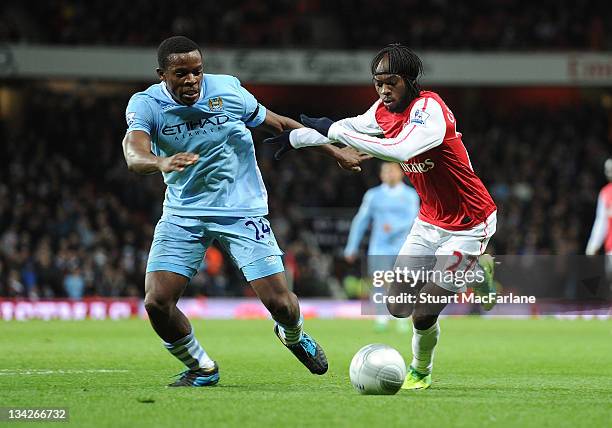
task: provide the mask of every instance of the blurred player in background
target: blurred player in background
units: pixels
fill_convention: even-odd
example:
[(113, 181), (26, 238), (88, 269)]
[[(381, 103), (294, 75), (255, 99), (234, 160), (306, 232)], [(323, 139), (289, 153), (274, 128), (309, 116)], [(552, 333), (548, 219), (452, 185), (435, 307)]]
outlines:
[[(409, 233), (419, 209), (419, 199), (416, 190), (402, 182), (404, 174), (398, 163), (386, 162), (381, 165), (380, 176), (382, 184), (371, 189), (366, 192), (358, 212), (352, 222), (348, 239), (344, 252), (345, 260), (352, 264), (357, 259), (360, 243), (371, 223), (372, 225), (369, 241), (367, 266), (369, 278), (377, 270), (392, 270), (397, 255)], [(385, 305), (381, 311), (377, 304), (375, 327), (381, 332), (387, 327), (390, 317)], [(407, 319), (398, 317), (398, 331), (407, 331)]]
[(429, 281), (418, 290), (419, 294), (441, 300), (437, 303), (417, 301), (414, 305), (389, 306), (392, 314), (399, 316), (413, 316), (412, 362), (402, 389), (424, 389), (430, 386), (434, 351), (439, 335), (438, 316), (447, 304), (442, 300), (465, 291), (468, 284), (454, 280), (457, 273), (474, 272), (472, 277), (479, 280), (469, 284), (482, 299), (487, 311), (495, 304), (496, 291), (493, 279), (494, 261), (484, 251), (496, 227), (496, 206), (483, 184), (474, 172), (468, 155), (457, 130), (455, 117), (437, 93), (420, 90), (418, 81), (424, 69), (419, 57), (402, 44), (392, 44), (379, 51), (371, 63), (373, 82), (379, 98), (365, 114), (335, 122), (328, 118), (312, 118), (302, 115), (302, 122), (308, 127), (284, 132), (265, 141), (280, 144), (285, 150), (340, 142), (384, 160), (398, 162), (414, 186), (421, 200), (419, 215), (399, 254), (398, 264), (403, 255), (403, 266), (414, 271), (422, 270), (453, 273), (453, 281), (443, 280), (440, 276), (434, 281)]
[(604, 171), (609, 183), (603, 187), (599, 193), (597, 202), (596, 215), (586, 250), (586, 255), (595, 255), (603, 245), (605, 253), (612, 256), (612, 158), (608, 158), (604, 164)]
[(596, 215), (589, 240), (586, 249), (586, 255), (591, 256), (596, 255), (603, 245), (606, 256), (604, 262), (607, 281), (610, 293), (612, 293), (612, 158), (608, 158), (604, 164), (604, 172), (609, 183), (603, 187), (599, 193), (597, 202)]
[[(163, 214), (156, 227), (148, 261), (145, 282), (145, 307), (152, 325), (170, 353), (188, 367), (171, 386), (203, 386), (216, 384), (219, 379), (218, 365), (208, 355), (195, 337), (190, 322), (178, 308), (177, 303), (190, 279), (195, 274), (207, 247), (216, 239), (240, 269), (276, 322), (274, 330), (281, 341), (313, 374), (324, 374), (329, 366), (322, 349), (303, 329), (303, 321), (296, 295), (288, 290), (280, 251), (268, 220), (267, 193), (257, 165), (252, 137), (247, 127), (259, 127), (271, 132), (302, 127), (299, 123), (265, 109), (233, 76), (204, 74), (201, 51), (197, 44), (185, 37), (175, 36), (163, 41), (158, 48), (158, 74), (161, 82), (132, 96), (125, 111), (128, 127), (123, 143), (125, 159), (130, 170), (144, 175), (161, 171), (167, 186)], [(347, 152), (334, 147), (327, 153), (347, 169), (359, 169), (360, 158), (355, 151)]]

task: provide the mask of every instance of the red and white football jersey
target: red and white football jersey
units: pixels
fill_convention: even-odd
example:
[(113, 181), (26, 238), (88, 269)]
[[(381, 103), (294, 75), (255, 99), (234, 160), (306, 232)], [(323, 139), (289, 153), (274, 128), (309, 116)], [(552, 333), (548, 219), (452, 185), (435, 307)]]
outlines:
[[(399, 162), (418, 193), (421, 200), (419, 219), (447, 230), (466, 230), (482, 223), (496, 210), (496, 206), (482, 182), (474, 172), (467, 152), (461, 140), (462, 135), (457, 130), (455, 117), (437, 93), (423, 90), (403, 113), (390, 113), (379, 100), (363, 115), (338, 121), (329, 129), (329, 138), (346, 144), (382, 159)], [(385, 138), (375, 137), (382, 134)]]
[(612, 254), (612, 182), (603, 187), (599, 194), (598, 199), (595, 221), (592, 230), (590, 238), (587, 245), (586, 254), (591, 255), (595, 254), (603, 244), (606, 254)]

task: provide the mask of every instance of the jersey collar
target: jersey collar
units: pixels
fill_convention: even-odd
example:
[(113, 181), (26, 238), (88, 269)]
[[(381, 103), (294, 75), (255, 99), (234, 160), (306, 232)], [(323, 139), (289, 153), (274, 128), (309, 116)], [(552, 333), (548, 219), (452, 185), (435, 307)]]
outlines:
[(381, 186), (384, 190), (391, 193), (395, 193), (401, 191), (402, 183), (401, 181), (400, 183), (399, 183), (392, 187), (388, 184), (386, 183), (382, 183)]

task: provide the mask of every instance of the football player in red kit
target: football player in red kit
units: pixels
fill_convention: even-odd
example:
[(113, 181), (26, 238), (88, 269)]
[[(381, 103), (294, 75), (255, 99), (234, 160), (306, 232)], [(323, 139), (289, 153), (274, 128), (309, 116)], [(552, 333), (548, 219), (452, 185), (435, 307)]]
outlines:
[(602, 188), (598, 196), (596, 216), (586, 250), (586, 255), (595, 255), (603, 245), (606, 255), (612, 255), (612, 158), (608, 158), (604, 164), (604, 171), (609, 183)]
[[(473, 272), (474, 282), (459, 281), (452, 275), (435, 275), (419, 289), (419, 298), (406, 309), (400, 309), (402, 317), (412, 315), (414, 333), (412, 341), (413, 359), (402, 389), (424, 389), (430, 386), (434, 351), (439, 335), (438, 316), (452, 296), (464, 292), (469, 285), (480, 297), (487, 311), (495, 304), (496, 292), (493, 277), (494, 260), (483, 252), (496, 229), (496, 206), (484, 185), (474, 172), (454, 115), (437, 93), (420, 90), (418, 80), (424, 70), (420, 58), (402, 44), (392, 44), (378, 52), (371, 64), (374, 85), (379, 98), (365, 114), (335, 122), (330, 119), (301, 116), (305, 128), (287, 131), (265, 142), (282, 144), (277, 157), (292, 149), (340, 142), (381, 159), (399, 163), (414, 186), (421, 200), (420, 212), (399, 254), (396, 265), (416, 270), (461, 273)], [(419, 299), (423, 295), (435, 298), (423, 302)]]

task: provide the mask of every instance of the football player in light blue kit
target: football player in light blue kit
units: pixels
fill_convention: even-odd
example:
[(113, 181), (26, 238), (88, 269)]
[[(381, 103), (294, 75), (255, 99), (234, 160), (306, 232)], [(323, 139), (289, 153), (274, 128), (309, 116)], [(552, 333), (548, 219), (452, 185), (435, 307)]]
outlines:
[[(352, 222), (348, 239), (344, 252), (346, 261), (352, 263), (356, 260), (361, 241), (370, 224), (372, 224), (368, 248), (368, 276), (372, 276), (374, 271), (381, 270), (392, 270), (397, 256), (408, 235), (419, 210), (419, 198), (415, 190), (403, 182), (404, 173), (398, 163), (386, 162), (381, 165), (380, 176), (382, 184), (368, 190), (365, 194), (358, 212)], [(388, 312), (385, 305), (376, 308), (376, 329), (380, 331), (385, 329), (391, 316), (382, 314)], [(409, 330), (406, 318), (397, 318), (398, 330), (403, 332)]]
[[(186, 37), (177, 36), (164, 40), (158, 48), (158, 72), (161, 82), (133, 95), (128, 104), (126, 112), (128, 127), (123, 143), (125, 159), (130, 170), (142, 174), (162, 172), (166, 186), (163, 214), (156, 227), (148, 261), (145, 282), (145, 307), (153, 328), (162, 339), (167, 349), (187, 367), (178, 380), (169, 386), (203, 386), (216, 384), (219, 379), (218, 367), (195, 338), (190, 322), (176, 305), (191, 277), (195, 274), (207, 248), (215, 239), (224, 247), (276, 321), (274, 330), (281, 341), (313, 374), (324, 374), (328, 366), (323, 350), (302, 328), (303, 321), (296, 296), (288, 290), (280, 250), (268, 220), (264, 217), (268, 212), (266, 191), (256, 160), (252, 136), (247, 127), (262, 127), (272, 133), (302, 127), (299, 123), (267, 110), (232, 76), (203, 74), (202, 56), (198, 45)], [(326, 153), (346, 169), (359, 170), (360, 155), (356, 152), (334, 148)]]

